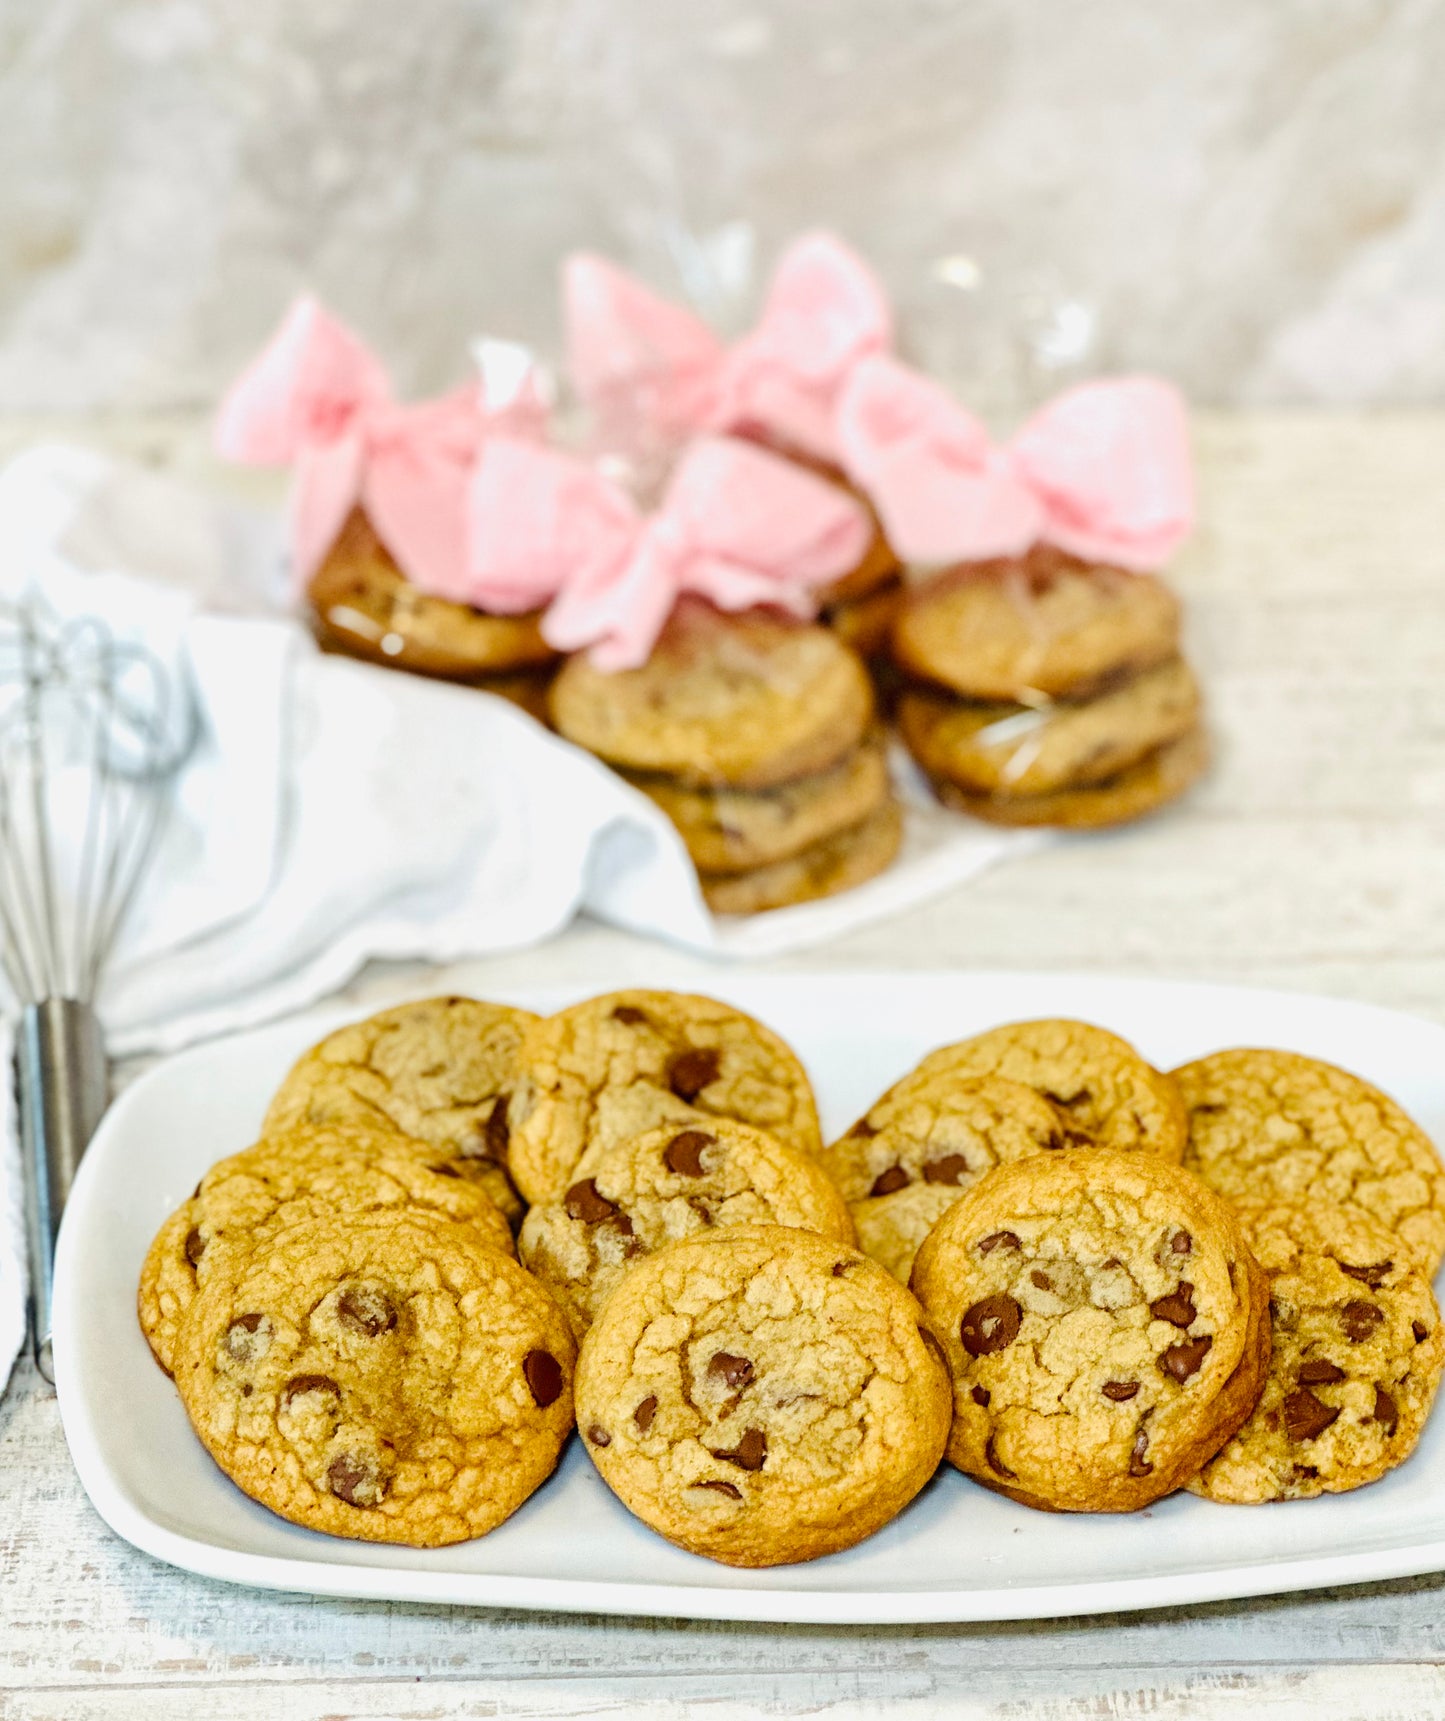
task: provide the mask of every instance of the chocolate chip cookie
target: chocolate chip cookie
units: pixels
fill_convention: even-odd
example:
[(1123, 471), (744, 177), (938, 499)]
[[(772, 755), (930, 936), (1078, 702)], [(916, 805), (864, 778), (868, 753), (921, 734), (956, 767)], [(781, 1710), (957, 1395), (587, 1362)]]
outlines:
[(1189, 1140), (1184, 1163), (1210, 1186), (1237, 1203), (1331, 1204), (1358, 1207), (1397, 1234), (1429, 1277), (1445, 1254), (1445, 1169), (1432, 1142), (1398, 1104), (1363, 1079), (1321, 1061), (1285, 1051), (1240, 1049), (1220, 1052), (1183, 1066), (1174, 1073), (1188, 1110)]
[(513, 1261), (481, 1243), (475, 1229), (431, 1214), (403, 1211), (304, 1220), (272, 1234), (265, 1249), (208, 1276), (183, 1325), (175, 1378), (195, 1430), (220, 1468), (252, 1498), (293, 1522), (338, 1536), (431, 1548), (481, 1536), (508, 1517), (550, 1474), (572, 1425), (573, 1343), (565, 1319), (540, 1284)]
[(896, 576), (864, 595), (825, 603), (818, 618), (866, 661), (890, 653), (893, 627), (903, 604), (904, 588), (901, 578)]
[(1156, 577), (1087, 565), (1048, 546), (1037, 546), (1023, 558), (972, 564), (938, 576), (913, 588), (894, 625), (894, 654), (904, 670), (974, 700), (1035, 703), (1039, 697), (1083, 697), (1113, 681), (1175, 657), (1179, 647), (1179, 602)]
[(906, 745), (927, 773), (975, 795), (1031, 797), (1107, 781), (1197, 726), (1200, 714), (1200, 693), (1193, 672), (1177, 657), (1091, 700), (1025, 706), (969, 703), (927, 690), (910, 690), (900, 699), (897, 722)]
[(583, 1343), (577, 1378), (578, 1419), (586, 1448), (609, 1487), (648, 1526), (684, 1548), (730, 1565), (756, 1568), (809, 1559), (854, 1545), (890, 1521), (933, 1475), (943, 1451), (950, 1416), (948, 1380), (914, 1299), (876, 1263), (831, 1240), (796, 1230), (762, 1227), (716, 1231), (672, 1245), (635, 1266), (608, 1300)]
[(406, 579), (362, 513), (353, 513), (311, 582), (307, 593), (319, 639), (326, 646), (369, 661), (445, 679), (472, 681), (533, 666), (552, 666), (558, 656), (540, 635), (540, 613), (512, 616), (494, 615), (423, 593)]
[(806, 1073), (792, 1050), (771, 1030), (729, 1006), (702, 996), (662, 991), (628, 990), (593, 998), (535, 1024), (526, 1034), (518, 1058), (518, 1080), (513, 1097), (510, 1165), (518, 1187), (529, 1201), (560, 1200), (575, 1180), (574, 1171), (584, 1153), (674, 1122), (680, 1129), (716, 1117), (730, 1117), (767, 1131), (801, 1152), (815, 1154), (821, 1146), (815, 1101)]
[(1394, 1233), (1359, 1210), (1316, 1206), (1241, 1208), (1239, 1217), (1252, 1250), (1269, 1277), (1274, 1352), (1260, 1403), (1240, 1430), (1189, 1484), (1192, 1491), (1215, 1501), (1250, 1504), (1346, 1491), (1374, 1481), (1410, 1456), (1427, 1419), (1445, 1362), (1445, 1331), (1428, 1281), (1404, 1254)]
[(311, 1215), (342, 1215), (386, 1209), (418, 1208), (473, 1226), (481, 1241), (508, 1254), (514, 1253), (508, 1222), (470, 1172), (471, 1162), (445, 1158), (424, 1143), (360, 1125), (298, 1126), (217, 1163), (202, 1179), (193, 1197), (165, 1221), (143, 1263), (138, 1298), (139, 1321), (154, 1355), (166, 1373), (173, 1372), (177, 1332), (201, 1282), (226, 1254), (252, 1249), (265, 1228)]
[(1029, 1506), (1072, 1511), (1132, 1511), (1184, 1485), (1244, 1423), (1260, 1395), (1269, 1362), (1268, 1285), (1229, 1206), (1188, 1173), (1154, 1153), (1077, 1152), (1039, 1155), (997, 1169), (947, 1211), (919, 1250), (911, 1282), (946, 1353), (954, 1385), (954, 1418), (947, 1456), (963, 1472)]
[(1104, 1029), (1079, 1021), (1046, 1019), (1005, 1025), (930, 1053), (890, 1095), (908, 1099), (911, 1085), (939, 1078), (961, 1080), (997, 1076), (1031, 1087), (1062, 1114), (1066, 1127), (1101, 1147), (1118, 1150), (1142, 1149), (1178, 1162), (1184, 1150), (1189, 1122), (1174, 1079), (1152, 1068), (1128, 1042)]
[(576, 1179), (561, 1200), (531, 1207), (518, 1239), (522, 1260), (551, 1290), (580, 1338), (635, 1261), (667, 1244), (712, 1228), (746, 1225), (775, 1225), (813, 1231), (851, 1246), (856, 1240), (846, 1204), (817, 1161), (765, 1133), (731, 1119), (715, 1118), (705, 1128), (669, 1126), (589, 1151), (576, 1168)]
[(684, 600), (673, 613), (646, 665), (617, 673), (599, 672), (584, 655), (570, 658), (550, 690), (551, 715), (560, 734), (615, 765), (634, 771), (665, 774), (691, 786), (724, 786), (760, 790), (826, 770), (855, 750), (871, 724), (874, 708), (872, 688), (861, 660), (830, 631), (760, 610), (725, 616), (695, 600)]
[(436, 1149), (441, 1155), (471, 1159), (485, 1190), (515, 1225), (523, 1210), (507, 1174), (509, 1093), (523, 1032), (539, 1018), (527, 1011), (455, 995), (404, 1004), (342, 1028), (311, 1048), (291, 1070), (271, 1102), (262, 1130), (271, 1135), (301, 1125), (352, 1121), (393, 1128)]
[(765, 791), (689, 788), (665, 778), (633, 774), (628, 779), (654, 801), (677, 827), (696, 866), (712, 874), (736, 874), (791, 858), (818, 842), (862, 822), (889, 797), (889, 779), (883, 737), (875, 734), (832, 768)]
[(863, 822), (818, 841), (791, 857), (742, 874), (699, 873), (704, 900), (715, 914), (753, 914), (837, 895), (881, 874), (895, 859), (903, 838), (902, 810), (890, 794)]

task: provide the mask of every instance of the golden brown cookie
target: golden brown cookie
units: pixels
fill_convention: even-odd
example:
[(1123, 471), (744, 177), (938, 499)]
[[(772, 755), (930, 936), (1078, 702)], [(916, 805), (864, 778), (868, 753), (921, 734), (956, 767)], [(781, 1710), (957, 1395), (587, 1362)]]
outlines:
[(851, 1205), (849, 1210), (857, 1233), (859, 1247), (871, 1258), (879, 1262), (902, 1284), (908, 1285), (917, 1252), (940, 1219), (963, 1193), (962, 1188), (917, 1182), (886, 1196), (866, 1198)]
[(816, 1105), (805, 1070), (780, 1036), (731, 1006), (693, 994), (635, 989), (592, 998), (535, 1024), (526, 1035), (518, 1059), (519, 1078), (512, 1107), (511, 1171), (529, 1202), (562, 1199), (584, 1153), (674, 1122), (681, 1128), (716, 1117), (731, 1117), (767, 1131), (803, 1153), (817, 1154), (820, 1144)]
[(903, 826), (901, 808), (891, 795), (860, 824), (829, 836), (786, 859), (739, 874), (699, 873), (703, 897), (715, 914), (752, 914), (836, 895), (868, 881), (886, 870), (896, 857), (902, 840)]
[(610, 1489), (651, 1528), (682, 1547), (730, 1565), (756, 1568), (810, 1559), (854, 1545), (895, 1517), (934, 1473), (942, 1453), (950, 1417), (948, 1382), (914, 1299), (876, 1263), (828, 1239), (797, 1230), (763, 1227), (717, 1231), (667, 1247), (632, 1269), (607, 1302), (583, 1344), (577, 1375), (578, 1420), (587, 1450)]
[(518, 1241), (523, 1262), (551, 1289), (579, 1339), (635, 1261), (667, 1244), (712, 1228), (746, 1225), (775, 1225), (812, 1231), (852, 1246), (856, 1240), (846, 1204), (817, 1161), (762, 1131), (728, 1118), (715, 1118), (705, 1128), (669, 1126), (589, 1151), (576, 1167), (576, 1180), (561, 1200), (531, 1207)]
[(343, 1124), (301, 1127), (281, 1133), (214, 1165), (185, 1204), (164, 1223), (143, 1263), (138, 1299), (139, 1322), (155, 1357), (167, 1374), (173, 1372), (176, 1335), (199, 1285), (226, 1253), (253, 1248), (262, 1229), (312, 1214), (347, 1214), (414, 1207), (474, 1226), (481, 1241), (508, 1254), (515, 1253), (507, 1220), (472, 1175), (472, 1162), (441, 1157), (435, 1149), (388, 1131)]
[(1083, 787), (1030, 796), (968, 793), (948, 781), (933, 781), (938, 800), (951, 809), (992, 824), (1019, 827), (1053, 827), (1082, 830), (1109, 827), (1141, 818), (1179, 798), (1205, 773), (1211, 760), (1207, 733), (1197, 726), (1179, 739), (1160, 747), (1112, 778)]
[(1208, 1184), (1236, 1203), (1330, 1204), (1358, 1207), (1397, 1234), (1427, 1275), (1433, 1275), (1445, 1251), (1445, 1169), (1432, 1142), (1397, 1103), (1361, 1078), (1318, 1060), (1280, 1050), (1236, 1049), (1207, 1056), (1173, 1072), (1188, 1111), (1189, 1140), (1184, 1163)]
[(962, 1471), (1027, 1505), (1065, 1511), (1135, 1510), (1184, 1485), (1240, 1427), (1260, 1396), (1269, 1360), (1268, 1287), (1231, 1208), (1183, 1169), (1152, 1153), (1071, 1152), (1035, 1156), (995, 1170), (947, 1210), (918, 1252), (911, 1282), (945, 1351), (954, 1383), (954, 1420), (947, 1456)]
[(614, 764), (634, 771), (667, 774), (688, 785), (765, 789), (830, 768), (856, 748), (873, 720), (873, 694), (863, 663), (826, 628), (806, 625), (760, 610), (725, 616), (693, 599), (677, 607), (645, 666), (612, 674), (597, 670), (584, 655), (569, 659), (550, 691), (552, 716), (559, 734)]
[(690, 788), (663, 777), (629, 774), (629, 780), (656, 802), (678, 829), (696, 866), (709, 873), (732, 874), (776, 863), (866, 819), (890, 794), (884, 737), (876, 734), (831, 768), (766, 791)]
[(1127, 1041), (1104, 1029), (1079, 1021), (1046, 1019), (1004, 1025), (932, 1052), (879, 1103), (908, 1102), (923, 1084), (998, 1076), (1031, 1087), (1060, 1112), (1070, 1130), (1105, 1148), (1123, 1151), (1145, 1149), (1177, 1162), (1182, 1156), (1187, 1135), (1187, 1116), (1174, 1079), (1151, 1067)]
[(555, 662), (557, 654), (540, 636), (540, 614), (508, 616), (490, 614), (422, 593), (405, 578), (363, 514), (352, 514), (311, 582), (307, 593), (322, 644), (370, 661), (440, 678), (466, 680)]
[(538, 1019), (531, 1012), (452, 995), (397, 1006), (336, 1031), (310, 1049), (289, 1072), (268, 1109), (262, 1132), (273, 1134), (301, 1125), (351, 1121), (391, 1127), (444, 1153), (472, 1160), (487, 1192), (515, 1225), (523, 1210), (507, 1174), (508, 1104), (516, 1057), (525, 1030)]
[(890, 650), (892, 630), (903, 601), (904, 589), (901, 577), (895, 575), (873, 590), (863, 595), (830, 602), (821, 609), (819, 619), (866, 660), (879, 656)]
[(432, 1548), (480, 1536), (504, 1520), (551, 1474), (572, 1424), (573, 1343), (566, 1322), (541, 1285), (513, 1261), (480, 1242), (475, 1229), (429, 1214), (406, 1210), (306, 1220), (271, 1234), (265, 1248), (209, 1274), (183, 1325), (177, 1357), (176, 1382), (198, 1436), (222, 1470), (251, 1497), (294, 1523), (344, 1537)]
[(1199, 686), (1187, 665), (1177, 658), (1142, 673), (1088, 702), (1057, 702), (1036, 706), (970, 704), (926, 689), (905, 692), (898, 707), (899, 729), (909, 749), (929, 776), (953, 783), (969, 793), (1025, 798), (1106, 781), (1196, 727), (1200, 712)]
[(972, 564), (932, 578), (913, 589), (894, 626), (894, 654), (904, 670), (972, 699), (1035, 703), (1038, 698), (1079, 697), (1110, 682), (1176, 656), (1179, 644), (1179, 602), (1156, 577), (1085, 564), (1046, 546), (1037, 546), (1021, 559)]
[(1400, 1249), (1395, 1234), (1359, 1210), (1313, 1205), (1242, 1208), (1238, 1212), (1246, 1237), (1270, 1281), (1273, 1353), (1263, 1396), (1242, 1428), (1189, 1484), (1191, 1491), (1218, 1502), (1252, 1504), (1346, 1491), (1372, 1482), (1411, 1456), (1428, 1416), (1445, 1362), (1445, 1331), (1428, 1281)]

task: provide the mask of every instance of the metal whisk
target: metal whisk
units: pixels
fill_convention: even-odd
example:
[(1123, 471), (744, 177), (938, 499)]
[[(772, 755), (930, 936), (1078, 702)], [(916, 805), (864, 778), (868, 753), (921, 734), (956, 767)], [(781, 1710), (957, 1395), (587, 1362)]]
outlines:
[(97, 619), (62, 620), (40, 600), (27, 598), (17, 605), (0, 602), (0, 967), (19, 1011), (13, 1070), (25, 1169), (30, 1258), (30, 1319), (36, 1362), (50, 1379), (51, 1281), (59, 1219), (82, 1155), (108, 1102), (108, 1073), (103, 1036), (93, 1005), (98, 986), (138, 894), (161, 831), (177, 769), (192, 743), (190, 699), (149, 651), (118, 639)]

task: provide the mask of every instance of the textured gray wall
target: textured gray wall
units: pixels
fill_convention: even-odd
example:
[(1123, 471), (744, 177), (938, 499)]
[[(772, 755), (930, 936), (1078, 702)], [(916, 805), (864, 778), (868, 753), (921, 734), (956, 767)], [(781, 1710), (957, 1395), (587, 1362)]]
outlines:
[(674, 291), (686, 280), (725, 324), (745, 312), (748, 250), (763, 259), (802, 224), (832, 223), (870, 253), (895, 290), (913, 349), (988, 407), (1037, 394), (1049, 360), (1165, 369), (1207, 402), (1445, 400), (1445, 5), (1422, 0), (704, 0), (0, 0), (0, 410), (183, 406), (208, 401), (301, 284), (312, 284), (377, 340), (407, 387), (437, 386), (462, 372), (464, 338), (484, 328), (547, 343), (554, 333), (553, 272), (561, 252), (581, 241), (613, 250)]

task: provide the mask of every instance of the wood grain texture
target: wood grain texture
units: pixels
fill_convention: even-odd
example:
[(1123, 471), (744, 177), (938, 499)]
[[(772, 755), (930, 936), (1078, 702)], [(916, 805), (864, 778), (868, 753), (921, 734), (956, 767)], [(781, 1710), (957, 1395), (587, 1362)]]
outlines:
[[(986, 876), (948, 898), (773, 967), (1046, 967), (1279, 984), (1375, 1001), (1445, 1018), (1445, 414), (1384, 416), (1203, 418), (1198, 429), (1207, 525), (1177, 570), (1219, 744), (1218, 769), (1188, 805), (1126, 833), (1068, 842)], [(1445, 1577), (1095, 1620), (845, 1631), (484, 1613), (250, 1593), (189, 1577), (136, 1554), (105, 1530), (87, 1504), (67, 1460), (53, 1394), (22, 1367), (0, 1406), (0, 1721), (372, 1717), (713, 1716), (863, 1715), (1082, 1718), (1362, 1717), (1406, 1721), (1445, 1714)], [(347, 990), (359, 1006), (431, 987), (486, 990), (528, 983), (706, 985), (707, 965), (585, 923), (543, 950), (439, 970), (377, 966)], [(196, 424), (179, 420), (59, 427), (202, 479), (215, 476)], [(0, 424), (0, 454), (43, 427)]]

